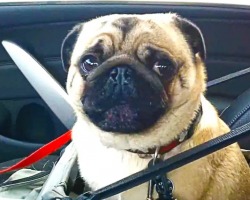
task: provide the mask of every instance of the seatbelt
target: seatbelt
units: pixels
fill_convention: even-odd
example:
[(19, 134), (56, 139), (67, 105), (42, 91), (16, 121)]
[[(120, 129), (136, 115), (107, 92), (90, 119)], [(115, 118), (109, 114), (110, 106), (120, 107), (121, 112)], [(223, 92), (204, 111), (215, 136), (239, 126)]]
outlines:
[(232, 80), (233, 79), (247, 74), (250, 73), (250, 67), (245, 69), (232, 73), (229, 74), (213, 80), (208, 82), (207, 84), (207, 88), (217, 85), (226, 81)]
[[(250, 122), (246, 124), (233, 130), (228, 133), (213, 139), (207, 142), (181, 153), (176, 155), (155, 165), (150, 168), (143, 170), (132, 175), (117, 182), (95, 191), (91, 194), (90, 193), (81, 195), (76, 199), (80, 200), (99, 200), (107, 198), (115, 195), (132, 188), (142, 184), (149, 181), (155, 177), (160, 174), (165, 174), (169, 172), (192, 162), (199, 159), (236, 142), (239, 140), (249, 136), (250, 126)], [(70, 198), (66, 197), (65, 200)]]

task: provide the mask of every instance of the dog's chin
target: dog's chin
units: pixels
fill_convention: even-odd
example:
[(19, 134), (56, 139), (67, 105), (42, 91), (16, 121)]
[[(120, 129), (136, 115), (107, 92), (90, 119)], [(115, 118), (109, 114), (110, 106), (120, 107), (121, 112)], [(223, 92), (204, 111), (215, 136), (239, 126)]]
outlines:
[(107, 132), (121, 133), (128, 134), (139, 133), (149, 128), (154, 125), (165, 112), (165, 109), (161, 108), (155, 110), (149, 113), (148, 111), (145, 112), (138, 108), (132, 107), (132, 106), (128, 104), (124, 104), (122, 105), (116, 105), (100, 113), (100, 112), (96, 113), (94, 112), (88, 113), (90, 112), (86, 112), (87, 115), (93, 123), (101, 129)]

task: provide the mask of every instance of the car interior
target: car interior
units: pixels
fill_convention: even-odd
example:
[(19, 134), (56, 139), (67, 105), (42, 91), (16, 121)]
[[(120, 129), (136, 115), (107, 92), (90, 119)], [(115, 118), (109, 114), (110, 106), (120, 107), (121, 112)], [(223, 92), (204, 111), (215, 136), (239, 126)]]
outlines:
[[(96, 1), (92, 2), (59, 2), (4, 3), (0, 3), (0, 41), (6, 40), (14, 42), (34, 56), (59, 83), (64, 89), (67, 75), (63, 69), (60, 56), (60, 50), (63, 39), (75, 24), (87, 21), (98, 16), (116, 13), (120, 14), (125, 13), (129, 14), (160, 13), (173, 12), (191, 20), (199, 26), (204, 36), (207, 49), (207, 56), (206, 65), (208, 73), (208, 81), (248, 68), (250, 61), (250, 7), (237, 5), (207, 4), (194, 3), (190, 4), (155, 2), (148, 3), (140, 2), (100, 2)], [(30, 84), (14, 63), (2, 45), (0, 47), (0, 163), (10, 160), (25, 157), (52, 140), (65, 133), (67, 129), (49, 108)], [(250, 84), (249, 80), (250, 74), (248, 74), (208, 88), (206, 96), (218, 110), (222, 118), (231, 128), (235, 128), (249, 121)], [(240, 141), (241, 148), (250, 149), (250, 140)]]

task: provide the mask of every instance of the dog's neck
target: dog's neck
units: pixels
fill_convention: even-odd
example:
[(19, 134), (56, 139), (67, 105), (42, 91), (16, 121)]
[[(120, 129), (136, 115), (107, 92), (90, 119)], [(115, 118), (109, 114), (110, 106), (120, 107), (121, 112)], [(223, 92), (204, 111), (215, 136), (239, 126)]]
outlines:
[(113, 148), (119, 150), (138, 150), (146, 153), (149, 149), (170, 144), (173, 140), (179, 139), (180, 135), (184, 130), (188, 130), (193, 119), (195, 119), (198, 110), (201, 104), (201, 99), (203, 95), (201, 93), (201, 96), (189, 101), (180, 107), (176, 108), (173, 112), (170, 112), (162, 118), (159, 121), (156, 126), (153, 127), (140, 134), (132, 134), (134, 135), (127, 134), (123, 134), (106, 132), (101, 130), (88, 120), (88, 118), (83, 114), (79, 113), (77, 120), (84, 121), (91, 131), (103, 145), (109, 148)]
[[(194, 119), (189, 127), (189, 128), (184, 131), (180, 133), (179, 138), (178, 138), (170, 143), (170, 144), (162, 146), (159, 149), (159, 154), (164, 154), (170, 151), (176, 147), (181, 143), (185, 141), (187, 139), (191, 138), (191, 137), (194, 133), (195, 129), (199, 123), (201, 119), (203, 111), (202, 109), (202, 105), (200, 105), (200, 107)], [(156, 150), (156, 148), (149, 148), (147, 152), (143, 152), (139, 150), (127, 150), (130, 152), (140, 154), (155, 154)]]

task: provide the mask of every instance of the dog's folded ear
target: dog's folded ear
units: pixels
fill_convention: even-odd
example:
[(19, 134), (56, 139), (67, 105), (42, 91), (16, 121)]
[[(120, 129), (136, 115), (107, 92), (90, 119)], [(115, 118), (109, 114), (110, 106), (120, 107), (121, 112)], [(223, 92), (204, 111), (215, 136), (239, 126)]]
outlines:
[(74, 47), (76, 41), (79, 33), (82, 29), (83, 24), (78, 24), (80, 25), (77, 25), (69, 32), (65, 38), (62, 43), (61, 50), (61, 58), (63, 67), (65, 71), (68, 71), (68, 69), (70, 65), (71, 54), (72, 54)]
[(200, 29), (192, 22), (184, 18), (177, 16), (176, 19), (176, 23), (177, 25), (185, 36), (194, 54), (200, 53), (199, 54), (199, 55), (203, 61), (206, 59), (206, 48), (204, 38), (202, 33)]

